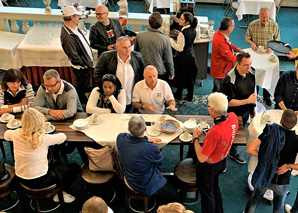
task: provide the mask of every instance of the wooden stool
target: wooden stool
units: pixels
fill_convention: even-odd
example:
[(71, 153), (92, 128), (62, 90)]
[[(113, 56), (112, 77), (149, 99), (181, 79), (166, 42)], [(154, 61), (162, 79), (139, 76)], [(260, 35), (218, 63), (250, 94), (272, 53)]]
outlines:
[[(61, 207), (61, 211), (64, 212), (64, 200), (63, 196), (62, 189), (55, 184), (45, 188), (37, 189), (32, 189), (24, 185), (20, 182), (19, 182), (22, 191), (24, 195), (32, 200), (34, 207), (34, 208), (31, 206), (32, 209), (39, 213), (40, 212), (48, 212), (52, 211), (56, 209), (60, 206)], [(40, 208), (38, 200), (41, 199), (46, 199), (51, 198), (58, 193), (59, 202), (60, 204), (54, 208), (53, 209), (41, 211)]]
[(13, 188), (13, 180), (15, 176), (15, 171), (13, 166), (6, 164), (5, 163), (5, 168), (8, 173), (9, 173), (9, 177), (6, 180), (0, 181), (0, 198), (7, 196), (8, 196), (8, 200), (13, 204), (12, 206), (2, 211), (7, 211), (11, 209), (17, 205), (19, 201), (18, 199), (15, 203), (14, 203), (12, 199), (11, 195)]
[(196, 192), (196, 200), (198, 197), (198, 190), (196, 182), (197, 181), (196, 174), (196, 166), (192, 158), (187, 158), (176, 165), (174, 172), (175, 177), (179, 180), (180, 190), (180, 194), (182, 203), (186, 202), (185, 201), (186, 196), (186, 192)]
[(89, 169), (87, 165), (83, 164), (81, 168), (81, 177), (84, 182), (84, 186), (85, 190), (89, 192), (89, 191), (86, 186), (86, 184), (91, 185), (100, 185), (100, 187), (104, 188), (106, 194), (108, 194), (108, 193), (107, 189), (111, 189), (111, 187), (113, 191), (113, 195), (109, 202), (112, 202), (114, 199), (116, 195), (116, 193), (114, 189), (112, 187), (110, 183), (110, 182), (115, 175), (117, 173), (113, 172), (94, 172)]
[[(144, 202), (144, 210), (143, 212), (147, 213), (152, 210), (153, 210), (156, 204), (156, 201), (153, 206), (153, 207), (149, 209), (149, 196), (142, 195), (133, 190), (129, 184), (128, 184), (126, 179), (124, 176), (125, 190), (125, 213), (128, 213), (129, 211), (129, 207), (130, 207), (129, 203), (131, 198), (139, 200), (143, 200)], [(132, 207), (131, 209), (133, 210)]]

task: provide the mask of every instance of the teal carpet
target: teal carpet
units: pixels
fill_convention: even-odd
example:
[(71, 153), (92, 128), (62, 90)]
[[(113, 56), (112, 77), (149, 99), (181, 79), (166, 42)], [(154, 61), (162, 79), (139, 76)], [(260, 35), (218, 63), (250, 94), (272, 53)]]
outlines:
[[(243, 165), (238, 164), (228, 158), (227, 161), (227, 172), (220, 176), (220, 185), (224, 203), (224, 211), (227, 213), (239, 213), (243, 211), (250, 196), (246, 193), (247, 183), (247, 164)], [(191, 103), (184, 101), (177, 102), (178, 114), (194, 114), (207, 115), (207, 109), (206, 107), (208, 94), (211, 93), (213, 81), (209, 74), (208, 75), (203, 86), (199, 88), (199, 81), (196, 82), (193, 101)], [(297, 47), (298, 23), (298, 8), (281, 8), (279, 15), (279, 20), (281, 32), (281, 40), (288, 43), (293, 47)], [(196, 4), (196, 15), (204, 16), (208, 16), (210, 20), (215, 20), (215, 30), (219, 27), (220, 22), (223, 17), (224, 10), (220, 4), (201, 4)], [(70, 204), (66, 204), (67, 212), (72, 213), (80, 212), (82, 205), (87, 200), (80, 180), (78, 177), (69, 192), (76, 197), (76, 201)], [(179, 161), (179, 146), (170, 146), (163, 147), (164, 161), (161, 170), (164, 172), (173, 172), (175, 166)], [(232, 42), (241, 48), (247, 48), (248, 46), (244, 40), (246, 30), (238, 27), (246, 23), (243, 21), (238, 22), (234, 15), (235, 24), (235, 28), (232, 34)], [(109, 205), (113, 209), (115, 213), (120, 213), (124, 212), (124, 195), (122, 187), (115, 184), (117, 191), (116, 199)], [(296, 195), (298, 183), (298, 177), (292, 177), (290, 189), (291, 194), (287, 196), (286, 203), (293, 204)], [(129, 0), (129, 12), (143, 12), (143, 5), (142, 1), (133, 1)], [(267, 205), (269, 204), (264, 199), (258, 208), (257, 213), (266, 213), (272, 212), (272, 206)], [(7, 156), (4, 160), (0, 153), (0, 159), (5, 162), (13, 165), (13, 161), (10, 152), (9, 143), (5, 141), (5, 148)], [(280, 70), (286, 70), (293, 69), (294, 63), (290, 61), (280, 61)], [(76, 151), (68, 156), (69, 162), (76, 162), (82, 164), (78, 153)], [(44, 8), (42, 1), (38, 0), (29, 0), (30, 7)], [(200, 201), (197, 204), (186, 207), (196, 212), (201, 212)], [(245, 152), (245, 147), (239, 147), (238, 149), (241, 155), (248, 161), (250, 156)], [(7, 207), (8, 203), (7, 198), (0, 198), (0, 209)], [(22, 212), (20, 205), (8, 212), (13, 212), (17, 213)], [(51, 8), (57, 8), (57, 1), (52, 1)], [(260, 91), (258, 100), (262, 102), (262, 91)], [(8, 3), (15, 4), (12, 0)], [(26, 5), (22, 0), (21, 5)], [(209, 50), (211, 54), (211, 43)], [(185, 147), (185, 156), (187, 151)], [(170, 114), (173, 112), (165, 112)], [(184, 95), (187, 93), (184, 90)], [(59, 212), (58, 210), (53, 212)]]

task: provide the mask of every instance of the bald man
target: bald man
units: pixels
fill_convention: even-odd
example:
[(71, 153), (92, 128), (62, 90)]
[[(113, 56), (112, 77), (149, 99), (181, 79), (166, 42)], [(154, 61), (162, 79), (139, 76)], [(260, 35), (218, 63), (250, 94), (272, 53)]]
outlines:
[(132, 104), (134, 108), (138, 109), (140, 113), (147, 114), (161, 114), (164, 112), (165, 108), (164, 104), (167, 102), (169, 106), (166, 109), (169, 109), (173, 111), (177, 111), (178, 110), (175, 105), (175, 101), (170, 87), (168, 83), (164, 80), (158, 79), (158, 73), (156, 67), (149, 65), (145, 67), (143, 77), (144, 75), (144, 80), (138, 82), (135, 86), (133, 92)]
[(89, 38), (91, 48), (99, 50), (98, 51), (98, 57), (100, 57), (101, 53), (108, 50), (113, 50), (115, 47), (116, 39), (121, 36), (122, 36), (126, 35), (118, 19), (114, 19), (108, 18), (108, 16), (109, 12), (107, 7), (103, 5), (99, 5), (96, 9), (95, 13), (98, 20), (99, 21), (92, 26), (91, 26)]
[[(275, 40), (279, 41), (280, 40), (280, 36), (279, 25), (274, 21), (269, 19), (270, 15), (270, 12), (268, 8), (261, 8), (259, 14), (259, 19), (256, 20), (250, 23), (247, 30), (245, 37), (246, 41), (251, 47), (255, 52), (258, 48), (258, 46), (264, 46), (264, 49), (265, 47), (267, 53), (269, 53), (273, 51), (271, 49), (267, 47), (267, 42), (271, 40)], [(263, 98), (266, 105), (271, 106), (272, 104), (270, 97), (270, 93), (265, 89), (263, 87)]]

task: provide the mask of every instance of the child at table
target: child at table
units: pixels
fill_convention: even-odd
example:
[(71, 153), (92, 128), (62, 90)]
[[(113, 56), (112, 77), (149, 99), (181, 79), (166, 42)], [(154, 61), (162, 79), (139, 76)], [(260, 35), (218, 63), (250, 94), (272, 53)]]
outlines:
[(30, 83), (28, 83), (27, 79), (23, 76), (20, 70), (14, 69), (9, 69), (4, 73), (1, 84), (0, 91), (0, 115), (4, 114), (5, 113), (16, 113), (23, 112), (28, 107), (28, 103), (33, 102), (34, 100), (34, 92)]
[(120, 114), (124, 112), (126, 107), (126, 94), (117, 76), (111, 74), (107, 74), (103, 76), (102, 81), (101, 88), (97, 87), (93, 89), (87, 103), (86, 109), (87, 113), (115, 113), (115, 112)]
[[(49, 162), (47, 158), (49, 146), (63, 143), (66, 139), (66, 135), (63, 133), (51, 134), (46, 134), (43, 126), (45, 121), (43, 114), (32, 108), (28, 108), (24, 112), (21, 120), (22, 124), (22, 128), (14, 130), (7, 130), (4, 134), (4, 139), (8, 141), (12, 141), (14, 145), (15, 171), (18, 180), (26, 186), (36, 189), (50, 186), (54, 184), (58, 184), (62, 188), (65, 202), (70, 203), (74, 201), (75, 197), (65, 192), (75, 180), (80, 171), (79, 165), (75, 163), (69, 163), (68, 166), (62, 165), (60, 161)], [(54, 202), (59, 202), (57, 194), (53, 198)]]

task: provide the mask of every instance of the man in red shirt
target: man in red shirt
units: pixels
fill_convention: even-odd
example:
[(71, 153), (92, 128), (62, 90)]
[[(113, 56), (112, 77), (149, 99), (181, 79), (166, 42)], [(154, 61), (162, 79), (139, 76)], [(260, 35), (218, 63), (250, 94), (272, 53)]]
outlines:
[(225, 77), (226, 72), (227, 72), (233, 68), (236, 61), (236, 56), (233, 54), (236, 52), (243, 52), (241, 49), (231, 43), (230, 36), (234, 28), (234, 20), (230, 17), (222, 19), (220, 27), (215, 33), (213, 39), (211, 59), (210, 72), (211, 75), (214, 79), (214, 83), (213, 92), (222, 92), (223, 88), (223, 80)]
[(210, 115), (214, 120), (215, 125), (207, 133), (202, 146), (199, 143), (199, 136), (203, 133), (202, 129), (196, 129), (193, 134), (195, 150), (198, 160), (196, 171), (197, 173), (197, 183), (201, 196), (201, 204), (202, 212), (215, 213), (223, 212), (223, 203), (218, 182), (219, 174), (225, 170), (226, 166), (226, 156), (234, 140), (234, 138), (238, 129), (238, 121), (237, 116), (233, 113), (227, 113), (228, 105), (228, 99), (223, 93), (214, 92), (208, 98), (208, 111)]

